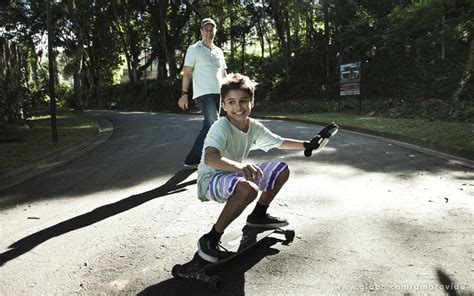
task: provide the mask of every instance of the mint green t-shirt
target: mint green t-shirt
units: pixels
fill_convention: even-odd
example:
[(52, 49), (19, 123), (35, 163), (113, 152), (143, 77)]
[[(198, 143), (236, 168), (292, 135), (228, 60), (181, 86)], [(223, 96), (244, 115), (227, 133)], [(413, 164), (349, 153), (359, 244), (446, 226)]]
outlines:
[(208, 189), (211, 178), (216, 174), (225, 172), (209, 167), (204, 163), (205, 151), (206, 147), (213, 147), (219, 150), (222, 156), (238, 162), (244, 162), (247, 158), (250, 151), (260, 149), (266, 151), (280, 146), (283, 142), (283, 138), (273, 133), (257, 120), (250, 118), (250, 126), (247, 132), (243, 132), (233, 125), (226, 117), (222, 117), (211, 126), (204, 143), (201, 161), (198, 167), (198, 176), (197, 180), (198, 194), (198, 198), (204, 201), (207, 201), (205, 194)]
[(207, 48), (200, 40), (194, 44), (188, 47), (185, 57), (184, 65), (193, 68), (192, 76), (193, 92), (193, 99), (208, 94), (220, 94), (220, 89), (222, 82), (222, 71), (227, 68), (223, 52), (219, 47), (213, 45), (211, 49)]

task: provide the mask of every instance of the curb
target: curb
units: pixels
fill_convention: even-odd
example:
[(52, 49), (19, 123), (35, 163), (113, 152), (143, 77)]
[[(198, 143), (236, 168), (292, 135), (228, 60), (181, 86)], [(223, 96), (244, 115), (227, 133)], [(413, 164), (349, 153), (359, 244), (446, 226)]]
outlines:
[(11, 170), (0, 174), (0, 191), (20, 183), (28, 179), (46, 172), (58, 166), (74, 159), (92, 150), (103, 143), (108, 140), (113, 133), (113, 124), (104, 118), (100, 117), (96, 117), (97, 121), (97, 132), (81, 142), (77, 144), (70, 145), (46, 155), (37, 160)]

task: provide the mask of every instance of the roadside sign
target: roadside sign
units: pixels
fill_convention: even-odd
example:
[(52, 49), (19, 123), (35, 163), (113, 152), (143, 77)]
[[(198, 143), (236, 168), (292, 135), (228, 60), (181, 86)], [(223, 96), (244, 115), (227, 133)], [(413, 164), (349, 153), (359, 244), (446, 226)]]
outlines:
[(353, 95), (360, 95), (360, 92), (361, 62), (357, 62), (353, 63), (344, 64), (340, 65), (340, 96)]

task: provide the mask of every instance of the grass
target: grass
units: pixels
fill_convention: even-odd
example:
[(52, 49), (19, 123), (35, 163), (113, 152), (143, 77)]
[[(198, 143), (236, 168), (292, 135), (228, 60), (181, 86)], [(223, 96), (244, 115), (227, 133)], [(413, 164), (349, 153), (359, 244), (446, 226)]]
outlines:
[(4, 172), (43, 159), (51, 154), (58, 153), (63, 149), (77, 145), (89, 138), (93, 136), (97, 133), (97, 120), (94, 116), (83, 113), (78, 113), (63, 109), (57, 111), (58, 143), (53, 144), (52, 139), (51, 123), (50, 116), (46, 114), (46, 110), (28, 119), (24, 125), (7, 126), (0, 129), (0, 175)]
[(266, 112), (259, 112), (254, 115), (259, 117), (301, 121), (306, 122), (313, 122), (323, 124), (328, 123), (333, 121), (338, 123), (342, 129), (354, 130), (406, 141), (436, 149), (449, 153), (461, 154), (463, 156), (472, 158), (474, 153), (474, 124), (470, 123), (437, 121), (421, 119), (405, 119), (401, 118), (397, 119), (390, 118), (366, 117), (349, 114), (335, 113), (301, 114), (285, 114), (277, 112), (268, 113)]

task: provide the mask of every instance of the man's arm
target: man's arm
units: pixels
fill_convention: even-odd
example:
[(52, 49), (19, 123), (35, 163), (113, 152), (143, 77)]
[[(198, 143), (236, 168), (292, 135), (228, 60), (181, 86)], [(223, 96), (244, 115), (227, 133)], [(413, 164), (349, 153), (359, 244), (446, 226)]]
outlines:
[(192, 73), (193, 69), (192, 67), (184, 66), (183, 69), (182, 88), (182, 92), (178, 102), (179, 107), (184, 110), (188, 109), (189, 100), (188, 99), (188, 93), (191, 77), (192, 79)]
[(232, 160), (222, 156), (219, 150), (213, 147), (207, 147), (205, 150), (205, 155), (204, 162), (206, 165), (218, 170), (239, 173), (243, 174), (247, 180), (254, 180), (262, 176), (262, 172), (259, 167), (253, 164), (243, 164)]

